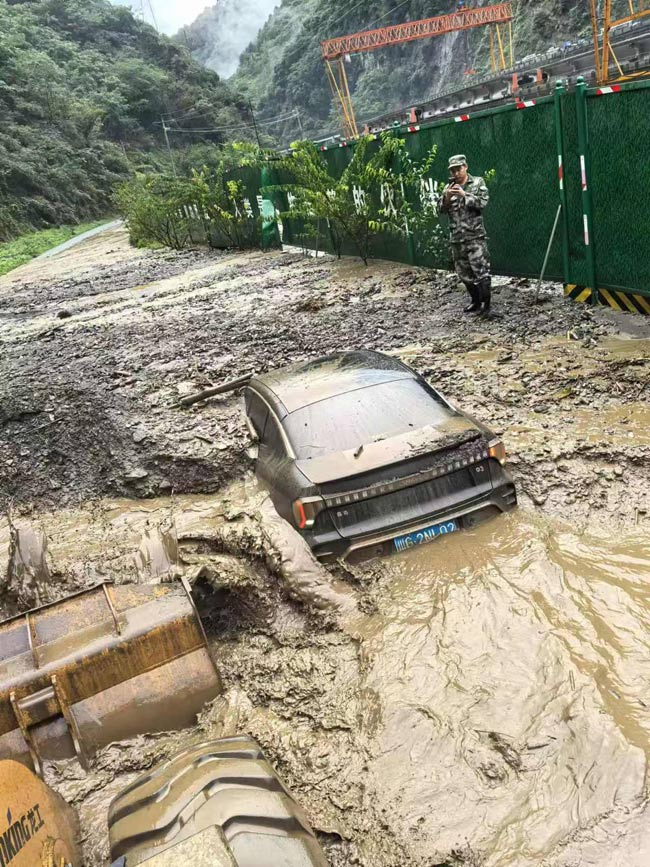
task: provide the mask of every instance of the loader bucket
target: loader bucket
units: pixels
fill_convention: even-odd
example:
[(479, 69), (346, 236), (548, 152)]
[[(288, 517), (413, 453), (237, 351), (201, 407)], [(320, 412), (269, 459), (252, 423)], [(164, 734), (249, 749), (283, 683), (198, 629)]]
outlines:
[(40, 774), (42, 760), (77, 756), (85, 768), (95, 751), (111, 742), (146, 733), (192, 726), (201, 707), (221, 691), (220, 678), (208, 651), (206, 638), (187, 583), (182, 581), (157, 585), (118, 585), (104, 583), (0, 623), (0, 758), (11, 758), (32, 766)]
[(310, 827), (305, 813), (282, 783), (264, 756), (258, 743), (247, 735), (202, 743), (189, 748), (137, 779), (114, 799), (109, 810), (108, 824), (113, 867), (167, 867), (190, 864), (196, 867), (327, 867), (326, 858)]
[(72, 808), (22, 764), (8, 760), (0, 762), (0, 865), (15, 867), (82, 867), (81, 855), (77, 844), (78, 824), (76, 816)]

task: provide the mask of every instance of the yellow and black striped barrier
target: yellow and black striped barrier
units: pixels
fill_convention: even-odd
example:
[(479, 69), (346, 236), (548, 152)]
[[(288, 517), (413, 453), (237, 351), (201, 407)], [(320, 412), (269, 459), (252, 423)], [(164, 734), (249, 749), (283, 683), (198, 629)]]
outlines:
[[(598, 288), (598, 303), (604, 306), (609, 306), (616, 310), (624, 312), (639, 313), (643, 315), (650, 315), (650, 298), (642, 295), (623, 292), (616, 290), (602, 288)], [(564, 284), (564, 296), (579, 302), (587, 302), (591, 303), (592, 289), (579, 284)]]

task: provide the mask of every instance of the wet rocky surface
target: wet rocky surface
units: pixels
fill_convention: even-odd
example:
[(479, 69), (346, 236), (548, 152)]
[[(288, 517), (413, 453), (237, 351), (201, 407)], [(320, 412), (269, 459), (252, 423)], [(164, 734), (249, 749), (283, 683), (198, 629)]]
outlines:
[[(640, 319), (564, 302), (558, 288), (546, 283), (536, 305), (534, 283), (499, 278), (493, 295), (499, 318), (484, 322), (459, 314), (465, 299), (451, 276), (392, 264), (302, 258), (293, 252), (230, 254), (132, 251), (119, 230), (0, 280), (0, 495), (7, 518), (0, 522), (0, 566), (5, 614), (46, 602), (99, 580), (160, 581), (182, 573), (191, 581), (226, 689), (189, 732), (150, 736), (102, 750), (88, 773), (72, 762), (50, 766), (46, 777), (81, 812), (87, 867), (107, 865), (106, 811), (110, 799), (140, 772), (190, 741), (245, 732), (255, 736), (308, 813), (334, 867), (577, 867), (641, 867), (648, 863), (647, 762), (650, 745), (648, 553), (650, 422), (646, 387), (650, 365), (650, 328)], [(393, 352), (425, 374), (447, 397), (503, 434), (522, 506), (513, 514), (396, 557), (325, 568), (317, 565), (287, 526), (273, 515), (252, 477), (239, 395), (227, 394), (182, 410), (178, 398), (224, 380), (335, 349), (360, 347)]]

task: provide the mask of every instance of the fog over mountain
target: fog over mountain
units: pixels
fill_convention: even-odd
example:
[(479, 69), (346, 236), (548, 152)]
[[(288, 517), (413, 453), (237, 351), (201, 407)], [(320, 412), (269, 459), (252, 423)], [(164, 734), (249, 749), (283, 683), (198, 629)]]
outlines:
[(130, 6), (137, 15), (142, 9), (145, 21), (151, 24), (156, 23), (160, 31), (169, 35), (176, 33), (181, 27), (194, 21), (210, 4), (210, 0), (184, 0), (180, 2), (175, 0), (138, 0), (111, 0), (113, 3)]
[(218, 0), (215, 4), (207, 7), (194, 22), (182, 28), (175, 37), (178, 42), (187, 46), (195, 58), (226, 79), (236, 71), (241, 54), (256, 38), (262, 27), (279, 3), (279, 0)]

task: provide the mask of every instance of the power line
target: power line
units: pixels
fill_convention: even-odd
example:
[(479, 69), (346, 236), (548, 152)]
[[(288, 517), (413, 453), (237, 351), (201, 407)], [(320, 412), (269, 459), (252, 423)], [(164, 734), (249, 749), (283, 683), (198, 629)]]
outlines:
[(147, 18), (145, 8), (147, 6), (154, 27), (157, 32), (159, 32), (157, 21), (152, 3), (152, 0), (132, 0), (132, 8), (135, 14), (136, 18), (140, 19), (143, 23), (147, 23)]
[(147, 4), (149, 9), (154, 26), (157, 32), (159, 32), (159, 28), (157, 22), (152, 0), (147, 0)]
[(197, 111), (196, 109), (192, 109), (178, 113), (169, 113), (164, 115), (165, 121), (182, 120), (191, 117), (205, 117), (219, 109), (216, 107), (211, 107), (203, 111)]
[(215, 107), (209, 111), (195, 113), (193, 112), (187, 112), (186, 114), (176, 115), (162, 115), (162, 121), (155, 121), (154, 124), (159, 126), (163, 122), (167, 123), (174, 122), (174, 123), (180, 120), (193, 119), (197, 119), (207, 117), (219, 109)]
[(266, 126), (297, 118), (297, 110), (293, 110), (290, 114), (265, 121), (256, 121), (256, 124), (243, 124), (235, 126), (218, 128), (204, 128), (174, 129), (166, 126), (167, 133), (212, 133), (230, 131), (244, 129), (253, 129), (257, 126)]
[[(390, 10), (386, 13), (373, 21), (364, 28), (364, 30), (372, 29), (372, 26), (390, 15), (406, 3), (411, 1), (409, 0), (403, 0), (397, 6)], [(354, 11), (362, 5), (366, 4), (368, 0), (361, 0), (357, 4), (350, 9), (346, 10), (345, 14), (348, 16)]]
[(368, 25), (367, 25), (365, 29), (368, 30), (372, 29), (373, 25), (377, 23), (390, 15), (392, 15), (395, 11), (411, 0), (402, 0), (402, 2), (388, 12), (381, 16), (377, 18)]
[(357, 4), (350, 9), (349, 9), (345, 12), (346, 16), (348, 16), (354, 11), (362, 5), (366, 4), (368, 0), (360, 0)]

